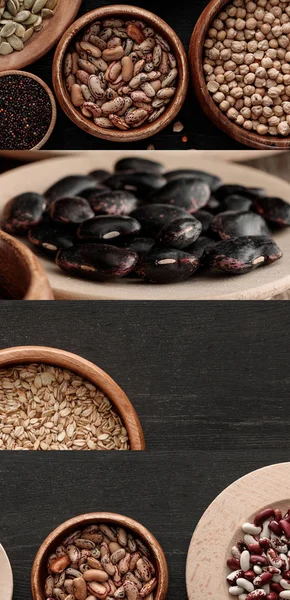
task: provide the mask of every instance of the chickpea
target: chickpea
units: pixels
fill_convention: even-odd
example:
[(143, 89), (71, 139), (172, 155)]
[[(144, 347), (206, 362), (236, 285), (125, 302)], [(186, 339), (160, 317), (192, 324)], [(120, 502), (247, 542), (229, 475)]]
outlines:
[(226, 113), (228, 118), (231, 120), (236, 120), (236, 119), (238, 115), (238, 111), (233, 107), (232, 107), (228, 109), (227, 113)]
[(246, 21), (244, 19), (240, 18), (238, 18), (235, 23), (235, 28), (237, 31), (241, 31), (245, 29), (246, 25)]
[(268, 132), (268, 128), (267, 126), (263, 124), (259, 124), (257, 127), (257, 133), (260, 135), (266, 135)]
[(248, 120), (244, 122), (243, 127), (244, 129), (249, 130), (249, 131), (253, 129), (253, 125), (252, 121)]
[(228, 101), (227, 100), (223, 100), (219, 105), (219, 109), (223, 112), (227, 112), (230, 107), (230, 105)]
[(278, 125), (277, 129), (279, 134), (285, 136), (289, 135), (290, 131), (290, 128), (287, 122), (288, 121), (283, 121)]
[(240, 113), (236, 119), (236, 124), (240, 125), (241, 126), (243, 125), (244, 121), (244, 119), (242, 115)]

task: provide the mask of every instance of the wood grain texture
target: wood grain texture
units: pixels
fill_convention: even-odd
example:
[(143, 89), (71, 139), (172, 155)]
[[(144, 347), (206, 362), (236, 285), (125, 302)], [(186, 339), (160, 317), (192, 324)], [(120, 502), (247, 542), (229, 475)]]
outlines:
[(53, 300), (54, 297), (45, 272), (35, 255), (22, 243), (4, 232), (0, 231), (0, 254), (1, 258), (0, 275), (0, 295), (15, 300)]
[(58, 0), (58, 4), (56, 8), (54, 17), (50, 19), (43, 19), (43, 28), (39, 32), (35, 32), (28, 42), (25, 44), (24, 49), (20, 52), (16, 51), (9, 55), (0, 57), (0, 71), (21, 69), (42, 58), (58, 41), (64, 32), (69, 26), (74, 19), (81, 5), (82, 0)]
[(101, 524), (105, 523), (114, 527), (118, 526), (126, 529), (142, 540), (151, 553), (156, 571), (156, 575), (158, 583), (154, 591), (154, 600), (166, 600), (168, 588), (168, 567), (164, 553), (159, 543), (153, 535), (143, 525), (132, 519), (123, 515), (107, 512), (95, 512), (76, 516), (62, 524), (49, 534), (40, 547), (34, 561), (31, 574), (31, 584), (33, 600), (46, 600), (44, 593), (45, 580), (47, 576), (47, 560), (49, 555), (53, 553), (66, 537), (78, 529), (85, 528), (93, 524)]
[(56, 123), (57, 113), (56, 102), (53, 94), (51, 90), (48, 86), (45, 81), (33, 74), (26, 71), (8, 70), (0, 73), (0, 87), (1, 85), (1, 77), (5, 77), (9, 75), (16, 75), (25, 76), (30, 78), (37, 82), (46, 92), (49, 98), (51, 105), (51, 121), (48, 129), (45, 135), (41, 141), (30, 150), (36, 151), (42, 148), (46, 143), (49, 139), (52, 133)]
[[(211, 452), (225, 450), (229, 453), (225, 466), (226, 471), (233, 451), (245, 451), (245, 457), (255, 457), (259, 453), (275, 452), (275, 448), (281, 448), (281, 461), (288, 458), (290, 447), (289, 429), (290, 423), (289, 408), (290, 386), (289, 368), (290, 338), (287, 333), (290, 329), (290, 313), (288, 303), (248, 303), (142, 302), (92, 302), (24, 303), (18, 304), (1, 301), (0, 306), (0, 348), (23, 345), (48, 345), (75, 353), (97, 365), (111, 376), (125, 392), (135, 407), (144, 431), (148, 451), (167, 450), (174, 452), (189, 450), (199, 453), (209, 447)], [(129, 470), (125, 488), (131, 479)]]
[(52, 365), (67, 369), (75, 373), (89, 381), (95, 385), (111, 400), (112, 404), (120, 416), (127, 430), (130, 443), (131, 450), (144, 450), (145, 446), (143, 432), (137, 415), (129, 399), (123, 391), (110, 376), (96, 365), (86, 360), (80, 356), (57, 348), (38, 346), (20, 346), (1, 350), (0, 351), (0, 364), (2, 368), (12, 365), (38, 362)]
[[(104, 6), (89, 12), (76, 21), (65, 33), (59, 43), (55, 53), (53, 65), (53, 84), (59, 103), (66, 114), (75, 124), (86, 132), (96, 137), (115, 142), (124, 143), (140, 141), (158, 133), (172, 122), (179, 112), (185, 100), (188, 88), (189, 77), (186, 53), (180, 40), (172, 28), (168, 26), (166, 22), (147, 10), (127, 5), (119, 5)], [(117, 129), (107, 130), (96, 125), (90, 120), (84, 117), (81, 112), (74, 107), (69, 98), (63, 73), (64, 59), (73, 40), (82, 30), (97, 21), (117, 17), (128, 19), (143, 20), (170, 43), (172, 51), (177, 61), (177, 67), (179, 72), (176, 93), (163, 115), (153, 123), (126, 131), (122, 131)]]
[(208, 118), (218, 127), (228, 135), (238, 142), (250, 147), (260, 149), (289, 149), (290, 145), (290, 137), (283, 138), (282, 136), (261, 135), (247, 130), (233, 123), (218, 107), (207, 88), (203, 68), (203, 63), (204, 43), (212, 21), (220, 11), (224, 5), (228, 4), (228, 0), (211, 0), (205, 8), (196, 24), (191, 38), (189, 52), (189, 60), (192, 80), (195, 93), (200, 104)]
[[(231, 557), (231, 548), (236, 544), (238, 540), (243, 539), (242, 525), (247, 522), (253, 522), (255, 516), (258, 512), (267, 508), (279, 508), (284, 515), (289, 510), (289, 491), (290, 463), (286, 462), (269, 466), (250, 473), (235, 482), (217, 497), (203, 515), (193, 535), (188, 553), (186, 571), (187, 592), (189, 600), (198, 600), (202, 597), (218, 600), (230, 599), (229, 588), (226, 578), (230, 571), (226, 563), (227, 559)], [(209, 553), (211, 558), (210, 573), (209, 572), (208, 563)]]
[[(185, 129), (180, 133), (174, 133), (171, 124), (150, 139), (127, 143), (126, 148), (135, 150), (146, 149), (150, 143), (157, 149), (186, 149), (190, 148), (199, 149), (242, 149), (242, 145), (230, 138), (220, 130), (207, 118), (199, 104), (190, 85), (186, 101), (184, 105), (176, 119), (183, 123)], [(202, 11), (208, 3), (208, 0), (181, 0), (177, 2), (164, 2), (164, 0), (139, 0), (135, 4), (154, 13), (167, 22), (169, 26), (173, 28), (187, 51), (191, 35), (196, 22)], [(119, 149), (120, 143), (103, 140), (91, 136), (77, 127), (63, 112), (59, 109), (56, 130), (46, 145), (46, 149), (67, 149), (71, 150), (86, 149)], [(44, 79), (48, 84), (52, 86), (52, 69), (53, 53), (52, 51), (29, 68)], [(81, 16), (96, 8), (96, 0), (83, 0), (78, 16)], [(112, 5), (112, 0), (102, 0), (102, 6), (108, 6)], [(187, 136), (188, 142), (182, 142), (182, 136)]]

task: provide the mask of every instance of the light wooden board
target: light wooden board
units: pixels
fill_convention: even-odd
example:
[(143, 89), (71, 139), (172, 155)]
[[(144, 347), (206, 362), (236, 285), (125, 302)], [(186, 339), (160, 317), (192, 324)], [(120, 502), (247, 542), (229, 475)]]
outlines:
[(262, 509), (272, 507), (281, 509), (284, 514), (289, 507), (290, 495), (289, 490), (290, 462), (269, 466), (253, 472), (239, 479), (220, 494), (209, 507), (202, 517), (192, 537), (187, 559), (186, 576), (187, 591), (189, 600), (199, 600), (203, 598), (210, 600), (230, 600), (226, 578), (230, 571), (225, 563), (231, 555), (231, 547), (243, 536), (241, 527), (245, 522), (252, 521), (254, 516)]
[(48, 52), (59, 40), (74, 20), (82, 3), (82, 0), (58, 0), (58, 4), (54, 16), (50, 19), (43, 19), (43, 29), (35, 33), (25, 45), (23, 50), (19, 52), (16, 51), (9, 55), (5, 56), (0, 56), (0, 72), (8, 70), (21, 69), (38, 60)]
[[(275, 237), (284, 253), (283, 259), (270, 266), (257, 269), (251, 273), (241, 276), (228, 276), (218, 272), (214, 274), (199, 272), (192, 278), (185, 282), (168, 285), (150, 285), (130, 278), (106, 283), (97, 283), (69, 277), (52, 262), (39, 255), (42, 264), (46, 270), (52, 287), (57, 299), (167, 300), (267, 299), (290, 289), (290, 229), (285, 229)], [(0, 180), (0, 210), (9, 199), (19, 193), (31, 190), (41, 192), (58, 179), (72, 173), (85, 173), (95, 168), (113, 168), (115, 161), (122, 157), (132, 155), (132, 151), (109, 151), (104, 153), (97, 150), (81, 155), (57, 158), (28, 165), (1, 175)], [(167, 169), (192, 167), (207, 170), (222, 177), (226, 183), (237, 183), (265, 187), (270, 195), (280, 196), (286, 200), (290, 198), (290, 187), (288, 183), (277, 178), (246, 166), (233, 164), (217, 160), (216, 156), (208, 158), (198, 152), (180, 151), (161, 152), (153, 150), (151, 157), (164, 163)], [(150, 152), (146, 151), (138, 154), (150, 157)]]

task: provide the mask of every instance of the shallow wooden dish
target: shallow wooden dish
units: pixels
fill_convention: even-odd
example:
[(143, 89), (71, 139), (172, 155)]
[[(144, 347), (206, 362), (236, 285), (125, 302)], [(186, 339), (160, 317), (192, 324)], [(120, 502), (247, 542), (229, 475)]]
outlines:
[(125, 393), (109, 375), (93, 363), (77, 355), (55, 348), (36, 346), (19, 346), (21, 347), (8, 348), (0, 351), (0, 365), (2, 368), (12, 364), (39, 363), (43, 363), (67, 369), (81, 376), (91, 382), (103, 392), (109, 399), (119, 415), (127, 430), (130, 443), (131, 450), (145, 450), (145, 444), (143, 432), (140, 422), (133, 406)]
[(20, 69), (38, 60), (48, 52), (57, 42), (75, 18), (82, 3), (82, 0), (75, 0), (71, 1), (65, 0), (59, 0), (54, 17), (43, 21), (43, 28), (40, 32), (35, 32), (30, 40), (25, 45), (24, 49), (19, 52), (16, 51), (9, 55), (0, 57), (0, 71)]
[[(75, 22), (64, 34), (57, 47), (53, 64), (53, 85), (59, 102), (66, 115), (79, 127), (93, 136), (116, 142), (132, 142), (144, 139), (156, 134), (170, 124), (180, 110), (185, 100), (187, 92), (189, 79), (187, 57), (181, 41), (171, 27), (164, 21), (156, 15), (144, 9), (133, 6), (117, 5), (104, 6), (87, 13)], [(73, 39), (79, 32), (90, 24), (99, 19), (114, 17), (119, 16), (126, 18), (141, 19), (147, 22), (149, 26), (153, 27), (169, 41), (178, 64), (179, 76), (176, 95), (166, 111), (154, 123), (145, 125), (133, 130), (123, 131), (117, 129), (107, 130), (97, 126), (91, 121), (83, 116), (71, 103), (67, 91), (63, 75), (63, 63), (65, 55)]]
[[(290, 289), (290, 227), (277, 234), (276, 238), (284, 253), (283, 259), (267, 267), (258, 269), (244, 276), (228, 276), (221, 273), (209, 274), (200, 272), (187, 281), (178, 284), (158, 285), (145, 284), (134, 278), (128, 278), (110, 281), (105, 283), (88, 281), (69, 276), (58, 268), (54, 262), (42, 255), (38, 255), (40, 261), (47, 273), (56, 298), (64, 300), (191, 300), (258, 300), (271, 298)], [(0, 215), (8, 199), (20, 193), (33, 190), (41, 193), (59, 178), (74, 173), (86, 173), (96, 168), (112, 169), (115, 161), (123, 157), (132, 156), (132, 151), (92, 151), (59, 158), (55, 158), (27, 165), (0, 175)], [(137, 155), (163, 162), (166, 169), (185, 168), (200, 168), (221, 176), (228, 183), (237, 183), (265, 187), (270, 195), (283, 197), (287, 201), (290, 197), (290, 187), (288, 183), (276, 177), (249, 167), (218, 160), (215, 152), (208, 158), (209, 153), (200, 153), (196, 151), (140, 151)]]
[[(57, 112), (56, 102), (54, 96), (52, 92), (48, 86), (42, 79), (35, 75), (31, 73), (25, 71), (11, 70), (0, 72), (0, 78), (5, 76), (12, 75), (26, 76), (27, 77), (34, 80), (43, 87), (49, 97), (51, 103), (52, 113), (50, 125), (45, 135), (41, 141), (35, 146), (26, 152), (39, 150), (47, 142), (51, 135), (56, 124)], [(0, 82), (0, 91), (1, 89), (1, 80)]]
[(199, 600), (205, 598), (219, 600), (230, 600), (226, 578), (230, 571), (225, 563), (231, 555), (231, 548), (242, 536), (241, 526), (246, 522), (252, 522), (253, 517), (262, 509), (272, 507), (281, 509), (284, 514), (289, 507), (290, 496), (289, 492), (290, 462), (269, 466), (253, 472), (239, 479), (221, 493), (208, 508), (199, 522), (192, 538), (187, 558), (186, 575), (187, 592), (189, 600)]
[(11, 236), (4, 232), (0, 231), (0, 294), (4, 299), (21, 300), (53, 300), (53, 294), (47, 279), (46, 274), (35, 255), (22, 243)]
[(105, 512), (96, 512), (78, 516), (67, 521), (61, 525), (50, 534), (42, 544), (39, 549), (34, 561), (31, 576), (31, 585), (33, 600), (45, 600), (45, 596), (43, 592), (46, 572), (46, 561), (48, 557), (67, 535), (80, 527), (86, 527), (94, 523), (107, 523), (112, 525), (116, 525), (129, 529), (143, 541), (148, 547), (154, 557), (158, 581), (158, 585), (154, 592), (154, 600), (165, 600), (167, 595), (168, 585), (168, 569), (166, 559), (163, 551), (160, 545), (153, 535), (142, 525), (130, 518), (122, 515)]
[(259, 149), (290, 149), (290, 136), (284, 138), (281, 136), (272, 136), (268, 135), (262, 136), (256, 133), (246, 130), (232, 122), (220, 110), (207, 89), (203, 69), (203, 52), (206, 35), (212, 21), (224, 6), (230, 2), (227, 0), (211, 0), (205, 8), (197, 22), (191, 38), (189, 52), (189, 61), (192, 80), (196, 96), (202, 108), (208, 117), (215, 125), (237, 141), (248, 146)]

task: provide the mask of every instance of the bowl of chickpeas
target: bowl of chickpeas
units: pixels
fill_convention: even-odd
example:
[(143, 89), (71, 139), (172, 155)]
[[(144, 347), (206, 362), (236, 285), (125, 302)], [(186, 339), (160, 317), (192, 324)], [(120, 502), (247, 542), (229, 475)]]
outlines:
[(196, 96), (205, 113), (217, 127), (239, 142), (247, 146), (260, 149), (289, 149), (290, 145), (290, 4), (288, 0), (233, 0), (231, 4), (226, 0), (211, 0), (199, 18), (192, 35), (190, 44), (189, 57), (192, 79)]

